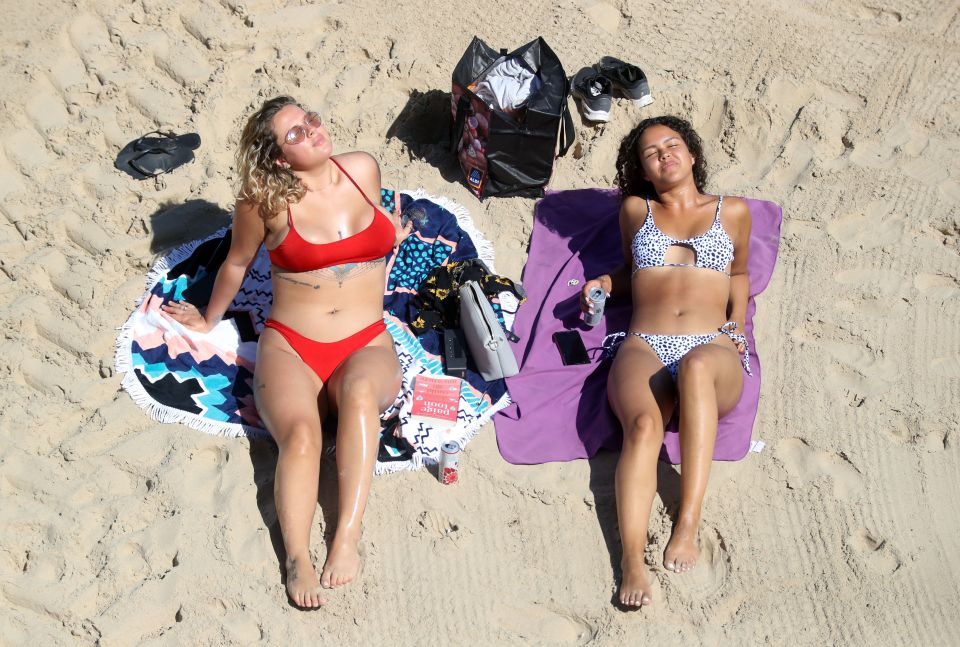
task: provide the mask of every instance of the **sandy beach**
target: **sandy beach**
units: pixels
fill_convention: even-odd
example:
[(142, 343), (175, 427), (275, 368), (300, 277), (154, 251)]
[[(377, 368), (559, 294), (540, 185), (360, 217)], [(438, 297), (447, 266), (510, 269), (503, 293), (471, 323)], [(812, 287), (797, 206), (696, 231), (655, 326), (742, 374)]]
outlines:
[[(956, 3), (763, 0), (741, 7), (717, 0), (658, 3), (633, 0), (487, 3), (251, 0), (3, 2), (0, 26), (0, 318), (0, 645), (429, 645), (861, 645), (960, 645), (960, 149), (960, 8)], [(703, 136), (711, 170), (710, 191), (777, 201), (785, 212), (779, 261), (754, 321), (765, 376), (754, 437), (767, 447), (736, 463), (715, 463), (703, 512), (700, 564), (691, 574), (669, 575), (660, 564), (671, 526), (664, 507), (678, 487), (676, 470), (660, 465), (663, 495), (654, 503), (648, 556), (656, 583), (653, 607), (626, 613), (613, 604), (619, 556), (612, 476), (618, 455), (538, 466), (513, 466), (501, 459), (491, 423), (465, 449), (460, 484), (444, 487), (424, 469), (376, 477), (365, 517), (362, 574), (315, 612), (300, 612), (286, 602), (273, 493), (274, 446), (155, 422), (123, 392), (113, 366), (116, 333), (140, 295), (155, 254), (225, 225), (236, 188), (234, 153), (245, 118), (268, 97), (287, 93), (322, 112), (337, 151), (364, 149), (379, 159), (385, 181), (447, 197), (468, 208), (475, 224), (496, 245), (496, 270), (519, 281), (532, 225), (534, 199), (473, 198), (446, 143), (451, 72), (473, 35), (508, 50), (543, 35), (570, 74), (608, 54), (639, 65), (649, 77), (654, 104), (641, 108), (616, 99), (609, 124), (592, 125), (575, 113), (577, 143), (556, 165), (551, 188), (610, 187), (619, 140), (642, 118), (666, 113), (687, 117)], [(118, 150), (131, 139), (159, 127), (202, 135), (196, 161), (154, 180), (136, 181), (112, 167)], [(335, 514), (335, 465), (324, 461), (313, 554), (322, 563)]]

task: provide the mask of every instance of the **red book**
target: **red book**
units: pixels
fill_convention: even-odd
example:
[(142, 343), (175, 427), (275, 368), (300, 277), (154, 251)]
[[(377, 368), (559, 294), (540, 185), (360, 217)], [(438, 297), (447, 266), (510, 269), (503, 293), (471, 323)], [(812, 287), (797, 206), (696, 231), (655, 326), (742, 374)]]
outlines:
[(413, 420), (424, 423), (437, 428), (446, 428), (454, 426), (457, 420), (461, 383), (461, 378), (442, 376), (418, 375), (415, 379), (411, 415)]

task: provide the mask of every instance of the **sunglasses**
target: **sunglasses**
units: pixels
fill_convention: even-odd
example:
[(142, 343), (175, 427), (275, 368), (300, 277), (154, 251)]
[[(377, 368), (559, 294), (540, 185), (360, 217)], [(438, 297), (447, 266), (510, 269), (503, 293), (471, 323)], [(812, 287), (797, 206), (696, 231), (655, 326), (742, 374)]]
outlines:
[(288, 130), (284, 138), (284, 144), (295, 145), (301, 143), (306, 138), (307, 132), (307, 128), (312, 129), (316, 129), (322, 125), (322, 121), (320, 115), (315, 112), (308, 112), (305, 116), (305, 120), (303, 125), (294, 125)]

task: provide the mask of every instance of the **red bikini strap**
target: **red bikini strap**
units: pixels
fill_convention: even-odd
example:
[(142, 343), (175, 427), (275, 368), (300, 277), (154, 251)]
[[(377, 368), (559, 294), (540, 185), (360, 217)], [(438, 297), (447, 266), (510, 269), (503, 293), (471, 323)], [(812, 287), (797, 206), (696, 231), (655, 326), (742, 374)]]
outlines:
[(351, 182), (357, 189), (368, 203), (376, 210), (376, 206), (369, 198), (361, 188), (358, 184), (332, 156), (330, 159)]
[(289, 201), (287, 204), (288, 224), (288, 228), (292, 228), (292, 216), (291, 209)]

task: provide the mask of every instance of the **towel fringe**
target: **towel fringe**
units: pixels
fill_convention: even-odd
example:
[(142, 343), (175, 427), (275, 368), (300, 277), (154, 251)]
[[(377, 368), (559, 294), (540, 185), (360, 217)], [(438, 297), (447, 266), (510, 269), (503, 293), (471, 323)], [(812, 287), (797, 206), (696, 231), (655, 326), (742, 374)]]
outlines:
[(403, 190), (401, 192), (410, 196), (413, 200), (426, 199), (447, 210), (456, 217), (458, 226), (470, 237), (477, 250), (479, 258), (490, 268), (491, 272), (495, 273), (494, 260), (494, 247), (475, 226), (468, 210), (460, 204), (441, 196), (434, 196), (421, 189)]
[(393, 474), (404, 471), (418, 471), (423, 465), (417, 465), (415, 459), (419, 457), (415, 454), (413, 460), (398, 462), (376, 462), (374, 476), (380, 476), (389, 474)]
[(192, 413), (157, 403), (143, 388), (133, 371), (129, 371), (124, 377), (121, 385), (135, 403), (147, 412), (152, 419), (162, 423), (171, 424), (183, 424), (206, 434), (223, 437), (258, 439), (270, 439), (268, 431), (255, 427), (241, 424), (220, 422), (207, 419)]

